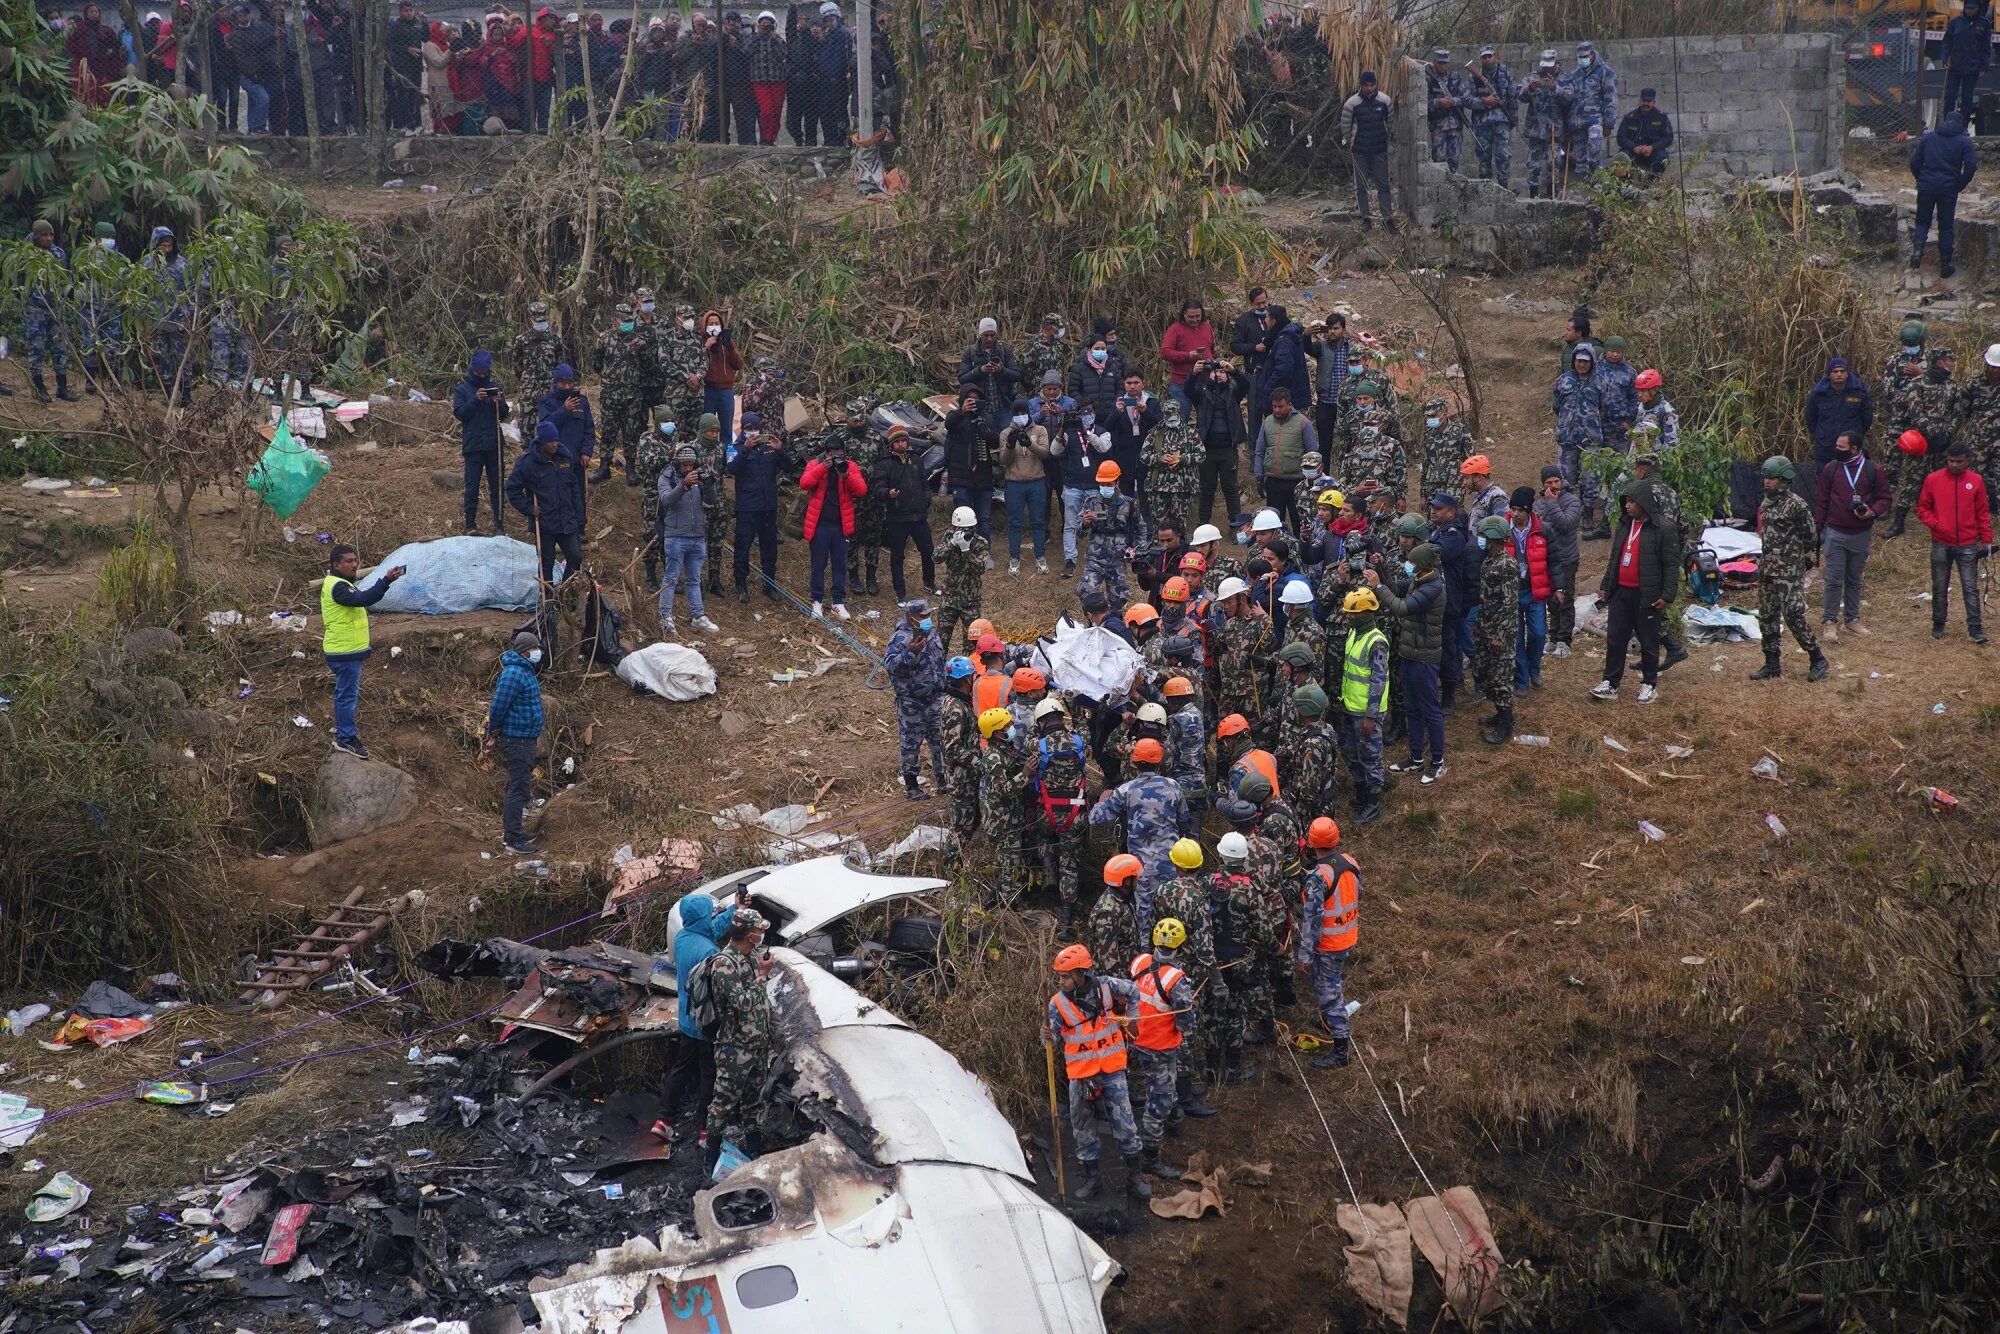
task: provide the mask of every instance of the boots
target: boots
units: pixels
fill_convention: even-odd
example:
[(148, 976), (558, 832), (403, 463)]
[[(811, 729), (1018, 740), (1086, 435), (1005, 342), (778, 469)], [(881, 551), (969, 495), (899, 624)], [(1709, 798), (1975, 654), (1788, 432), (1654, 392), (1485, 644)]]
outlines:
[(1830, 673), (1830, 664), (1821, 649), (1815, 648), (1811, 655), (1809, 673), (1808, 678), (1809, 682), (1816, 682), (1825, 678)]
[(906, 796), (909, 800), (918, 801), (923, 800), (923, 793), (917, 776), (912, 773), (904, 773), (902, 777)]
[(1892, 526), (1885, 536), (1890, 539), (1899, 536), (1904, 532), (1909, 508), (1907, 505), (1900, 505), (1895, 508)]
[(1313, 1069), (1334, 1069), (1343, 1068), (1349, 1064), (1349, 1039), (1344, 1037), (1334, 1038), (1325, 1051), (1310, 1063)]
[(747, 580), (740, 579), (735, 582), (735, 598), (740, 603), (748, 602), (749, 598)]
[(1583, 540), (1600, 540), (1609, 538), (1610, 530), (1606, 520), (1605, 507), (1601, 501), (1592, 505), (1585, 530), (1580, 535)]
[(870, 548), (866, 561), (865, 592), (871, 596), (877, 595), (879, 591), (877, 578), (878, 568), (878, 561), (875, 548)]
[(1257, 1066), (1245, 1066), (1242, 1062), (1242, 1051), (1241, 1044), (1229, 1046), (1226, 1056), (1225, 1082), (1231, 1085), (1241, 1084), (1255, 1079), (1258, 1073)]
[(1102, 1190), (1101, 1168), (1096, 1160), (1082, 1162), (1082, 1178), (1069, 1193), (1072, 1200), (1087, 1201), (1097, 1198)]
[(1161, 1151), (1158, 1145), (1144, 1148), (1141, 1157), (1141, 1164), (1144, 1175), (1156, 1176), (1171, 1181), (1177, 1181), (1181, 1178), (1183, 1171), (1182, 1167), (1165, 1161), (1160, 1157)]
[(711, 565), (706, 572), (706, 591), (719, 599), (724, 596), (721, 574), (719, 568)]
[(650, 545), (644, 559), (644, 573), (647, 592), (657, 594), (662, 586), (661, 571), (661, 555), (657, 545)]
[(66, 373), (57, 372), (55, 377), (57, 388), (56, 398), (70, 403), (80, 401), (80, 397), (70, 390)]
[(1763, 680), (1778, 679), (1782, 676), (1781, 657), (1780, 651), (1766, 649), (1764, 653), (1764, 667), (1750, 675), (1751, 680)]
[(1066, 939), (1072, 927), (1075, 916), (1075, 905), (1071, 903), (1064, 903), (1061, 907), (1059, 917), (1057, 934), (1059, 939)]
[(1199, 1119), (1217, 1116), (1217, 1109), (1206, 1103), (1194, 1082), (1191, 1072), (1184, 1069), (1177, 1074), (1177, 1105), (1183, 1115)]
[(622, 460), (625, 471), (625, 481), (627, 486), (636, 487), (641, 485), (641, 478), (632, 456), (628, 454)]
[(1246, 1032), (1244, 1041), (1247, 1046), (1271, 1045), (1276, 1042), (1277, 1036), (1274, 1024), (1267, 1021), (1249, 1028)]
[(609, 479), (612, 475), (610, 458), (608, 454), (600, 455), (600, 462), (598, 468), (587, 477), (590, 483), (601, 483)]
[(1123, 1156), (1127, 1175), (1126, 1192), (1131, 1198), (1144, 1201), (1152, 1198), (1152, 1188), (1146, 1178), (1145, 1159), (1143, 1153)]
[(1514, 709), (1509, 708), (1498, 711), (1491, 725), (1482, 731), (1482, 738), (1486, 743), (1495, 745), (1502, 744), (1511, 739), (1514, 731)]
[(1365, 825), (1380, 819), (1381, 815), (1380, 792), (1372, 788), (1356, 793), (1353, 822), (1357, 825)]
[(30, 379), (36, 400), (40, 403), (46, 404), (52, 401), (47, 389), (41, 372), (37, 370), (30, 373)]

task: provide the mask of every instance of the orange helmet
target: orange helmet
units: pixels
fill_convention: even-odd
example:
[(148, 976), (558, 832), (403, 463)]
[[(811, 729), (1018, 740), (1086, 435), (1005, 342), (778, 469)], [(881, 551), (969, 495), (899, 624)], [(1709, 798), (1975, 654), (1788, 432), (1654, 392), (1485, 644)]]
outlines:
[(1114, 461), (1107, 460), (1099, 465), (1095, 473), (1096, 482), (1101, 485), (1114, 484), (1121, 478), (1122, 472), (1118, 464)]
[(1025, 666), (1016, 669), (1012, 675), (1012, 688), (1017, 692), (1027, 692), (1045, 689), (1048, 681), (1042, 672), (1034, 668)]
[(1139, 625), (1158, 620), (1158, 611), (1148, 603), (1138, 603), (1126, 609), (1122, 619), (1128, 627), (1135, 628)]
[(1178, 568), (1183, 571), (1191, 571), (1201, 573), (1205, 573), (1208, 567), (1208, 563), (1205, 557), (1199, 552), (1189, 551), (1181, 557)]
[(1107, 860), (1103, 871), (1104, 882), (1108, 885), (1119, 885), (1142, 874), (1143, 870), (1142, 864), (1136, 856), (1120, 853)]
[(1053, 970), (1058, 973), (1080, 971), (1087, 971), (1093, 967), (1094, 961), (1088, 949), (1079, 943), (1063, 947), (1055, 956), (1053, 962)]
[(1173, 676), (1166, 681), (1163, 688), (1163, 694), (1169, 698), (1191, 696), (1194, 692), (1192, 683), (1184, 676)]
[(972, 621), (967, 627), (967, 642), (976, 645), (983, 635), (996, 634), (995, 627), (991, 621), (985, 618), (980, 618)]
[(1460, 471), (1461, 476), (1490, 476), (1492, 471), (1491, 461), (1484, 454), (1476, 454), (1469, 457), (1461, 464)]
[(1917, 456), (1925, 454), (1929, 448), (1928, 441), (1921, 431), (1910, 429), (1901, 433), (1897, 440), (1898, 449), (1908, 455)]
[(1337, 846), (1341, 837), (1337, 823), (1330, 817), (1322, 816), (1314, 819), (1308, 829), (1306, 839), (1307, 847), (1325, 849)]
[(1249, 727), (1247, 720), (1242, 714), (1233, 713), (1224, 717), (1218, 724), (1217, 734), (1219, 738), (1227, 738), (1247, 731)]
[(990, 654), (1000, 654), (1005, 652), (1005, 645), (998, 636), (989, 631), (982, 635), (976, 643), (975, 647), (977, 655), (984, 656)]
[(1131, 757), (1133, 764), (1161, 764), (1164, 759), (1164, 751), (1159, 741), (1152, 738), (1142, 738), (1134, 744)]
[(1185, 579), (1175, 576), (1166, 580), (1161, 589), (1161, 599), (1166, 602), (1183, 603), (1189, 600), (1190, 591)]

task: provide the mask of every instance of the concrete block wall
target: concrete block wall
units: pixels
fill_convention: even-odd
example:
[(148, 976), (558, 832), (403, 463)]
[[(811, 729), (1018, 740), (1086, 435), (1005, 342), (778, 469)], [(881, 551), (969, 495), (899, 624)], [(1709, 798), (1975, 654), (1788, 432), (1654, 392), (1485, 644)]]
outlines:
[[(1617, 75), (1619, 115), (1635, 107), (1641, 87), (1653, 87), (1676, 130), (1675, 154), (1697, 179), (1797, 171), (1808, 174), (1841, 167), (1845, 132), (1845, 61), (1838, 40), (1828, 33), (1682, 37), (1677, 44), (1671, 39), (1616, 40), (1597, 43), (1601, 57)], [(1428, 132), (1422, 106), (1422, 69), (1413, 67), (1398, 127), (1420, 146), (1409, 158), (1428, 160)], [(1497, 51), (1519, 83), (1531, 74), (1544, 47), (1504, 43)], [(1525, 190), (1525, 148), (1516, 129), (1513, 176), (1517, 192)], [(1398, 193), (1415, 213), (1414, 173), (1398, 173)], [(1575, 42), (1554, 44), (1561, 70), (1574, 69)], [(1475, 57), (1479, 47), (1452, 47), (1454, 68)], [(1469, 133), (1464, 144), (1462, 166), (1477, 170)]]

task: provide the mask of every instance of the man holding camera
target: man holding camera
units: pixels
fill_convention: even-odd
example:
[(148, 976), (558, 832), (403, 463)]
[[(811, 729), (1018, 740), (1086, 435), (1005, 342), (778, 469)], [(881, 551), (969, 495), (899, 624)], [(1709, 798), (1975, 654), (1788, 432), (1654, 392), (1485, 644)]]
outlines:
[(1837, 639), (1841, 619), (1849, 633), (1867, 633), (1860, 623), (1863, 572), (1870, 550), (1875, 522), (1889, 513), (1892, 496), (1879, 467), (1863, 453), (1859, 432), (1844, 432), (1835, 437), (1832, 460), (1820, 471), (1813, 517), (1823, 535), (1824, 583), (1821, 634)]
[(828, 565), (832, 567), (833, 612), (840, 621), (852, 619), (844, 604), (847, 591), (847, 545), (855, 530), (856, 503), (869, 489), (860, 467), (849, 459), (838, 435), (822, 436), (820, 453), (805, 465), (799, 484), (808, 501), (801, 533), (810, 546), (810, 586), (813, 617), (821, 618)]

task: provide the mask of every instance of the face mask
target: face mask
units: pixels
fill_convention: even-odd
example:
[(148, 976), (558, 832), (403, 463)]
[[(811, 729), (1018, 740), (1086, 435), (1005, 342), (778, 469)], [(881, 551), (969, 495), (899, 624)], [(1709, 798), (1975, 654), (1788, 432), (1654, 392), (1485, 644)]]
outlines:
[(1302, 468), (1302, 475), (1304, 479), (1311, 480), (1316, 479), (1319, 475), (1319, 470), (1314, 468)]
[(1016, 427), (1022, 427), (1028, 424), (1028, 418), (1026, 414), (1016, 414), (1012, 419), (1012, 424)]
[(928, 633), (933, 629), (934, 621), (928, 617), (921, 619), (918, 623), (919, 630)]
[(1588, 69), (1592, 63), (1591, 57), (1587, 56), (1580, 56), (1577, 61), (1578, 69)]
[(653, 303), (642, 303), (639, 308), (642, 313), (651, 314), (655, 312), (657, 306)]
[(621, 321), (618, 327), (621, 332), (631, 332), (635, 330), (636, 322), (632, 321)]
[(671, 437), (675, 432), (676, 428), (676, 424), (671, 422), (658, 423), (658, 430), (661, 435)]
[(720, 325), (710, 324), (707, 328), (706, 333), (711, 337), (719, 336), (722, 330)]
[(1117, 487), (1109, 485), (1100, 485), (1098, 489), (1100, 496), (1106, 498), (1111, 498), (1117, 494)]
[(1248, 533), (1238, 532), (1235, 536), (1236, 544), (1245, 546), (1249, 545), (1251, 538)]
[(693, 331), (695, 321), (691, 318), (683, 318), (678, 321), (680, 327), (685, 331)]
[(99, 243), (101, 247), (109, 251), (114, 251), (118, 248), (116, 238), (100, 238)]
[(1439, 427), (1441, 423), (1441, 419), (1436, 417), (1427, 417), (1425, 420), (1426, 427), (1433, 429)]
[(534, 331), (540, 333), (549, 331), (551, 327), (550, 322), (546, 320), (539, 320), (532, 322), (531, 326)]
[(526, 657), (530, 664), (538, 664), (542, 661), (543, 655), (543, 651), (538, 648), (529, 650)]
[[(1402, 567), (1405, 577), (1413, 578), (1415, 574), (1415, 569), (1414, 564), (1406, 560), (1402, 563)], [(1484, 540), (1481, 538), (1481, 545), (1484, 546)]]
[[(1483, 536), (1476, 536), (1475, 540), (1478, 547), (1482, 551), (1486, 549), (1488, 540)], [(1406, 570), (1409, 568), (1406, 562)]]
[(1101, 365), (1105, 363), (1109, 353), (1103, 349), (1095, 349), (1090, 352), (1090, 359), (1094, 364)]
[(1851, 461), (1855, 456), (1855, 451), (1848, 449), (1836, 449), (1836, 457), (1843, 461)]

